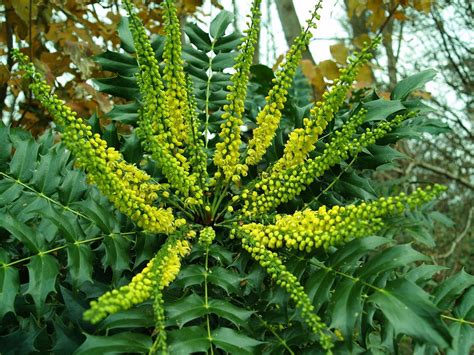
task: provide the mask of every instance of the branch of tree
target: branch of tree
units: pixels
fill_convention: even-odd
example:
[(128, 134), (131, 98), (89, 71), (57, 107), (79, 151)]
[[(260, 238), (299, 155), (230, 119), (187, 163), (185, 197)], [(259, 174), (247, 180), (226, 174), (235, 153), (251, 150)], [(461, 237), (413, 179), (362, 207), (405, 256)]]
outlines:
[(472, 190), (474, 190), (474, 184), (471, 183), (466, 179), (450, 172), (442, 168), (430, 164), (422, 161), (415, 161), (415, 165), (435, 173), (456, 181), (466, 187)]
[(443, 259), (448, 257), (453, 254), (457, 246), (469, 232), (471, 226), (474, 208), (474, 207), (471, 207), (466, 224), (464, 229), (454, 241), (451, 245), (450, 249), (445, 253), (438, 256), (436, 257), (442, 259)]

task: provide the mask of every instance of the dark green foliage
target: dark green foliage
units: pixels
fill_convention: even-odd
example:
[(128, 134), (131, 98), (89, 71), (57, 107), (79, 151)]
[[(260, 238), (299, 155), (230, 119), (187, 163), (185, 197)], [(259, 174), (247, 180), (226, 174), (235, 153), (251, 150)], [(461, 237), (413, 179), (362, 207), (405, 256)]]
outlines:
[[(143, 234), (123, 215), (115, 211), (94, 187), (86, 184), (84, 173), (75, 169), (70, 153), (49, 132), (36, 141), (28, 133), (0, 126), (0, 350), (1, 354), (55, 353), (72, 354), (146, 353), (150, 347), (154, 323), (151, 303), (111, 315), (94, 327), (81, 320), (90, 300), (115, 287), (126, 284), (154, 254), (163, 242), (162, 236)], [(285, 259), (289, 271), (297, 275), (321, 317), (341, 338), (334, 353), (395, 353), (407, 346), (417, 354), (433, 354), (445, 351), (450, 354), (467, 354), (473, 345), (474, 277), (463, 271), (442, 282), (435, 282), (433, 276), (442, 270), (416, 249), (420, 245), (434, 247), (431, 231), (436, 223), (447, 220), (427, 208), (390, 220), (380, 235), (352, 241), (343, 247), (315, 253), (309, 262), (296, 252), (286, 252)], [(313, 354), (321, 352), (316, 336), (311, 333), (286, 293), (271, 280), (260, 266), (227, 238), (225, 230), (216, 226), (217, 242), (209, 247), (208, 272), (204, 266), (205, 248), (196, 244), (176, 280), (164, 293), (170, 354), (207, 352), (213, 346), (223, 353), (242, 354), (280, 354), (284, 353)], [(356, 158), (339, 164), (311, 185), (304, 195), (281, 208), (281, 212), (290, 212), (305, 204), (314, 207), (374, 199), (400, 189), (396, 183), (380, 184), (373, 179), (373, 172), (394, 167), (397, 160), (406, 158), (390, 145), (403, 138), (416, 138), (425, 133), (437, 134), (446, 131), (445, 126), (424, 116), (427, 108), (408, 97), (410, 92), (420, 87), (434, 76), (433, 71), (424, 71), (400, 82), (392, 94), (392, 100), (382, 100), (374, 92), (360, 91), (337, 115), (334, 125), (338, 128), (360, 105), (368, 109), (365, 127), (416, 107), (420, 109), (418, 116), (407, 121)], [(216, 130), (230, 81), (226, 70), (232, 66), (241, 35), (225, 32), (233, 17), (224, 11), (212, 21), (210, 35), (192, 23), (184, 30), (190, 41), (183, 52), (188, 72), (193, 81), (202, 126)], [(145, 156), (134, 133), (122, 135), (117, 125), (136, 125), (139, 96), (134, 75), (137, 71), (133, 44), (126, 19), (122, 19), (118, 29), (125, 53), (107, 52), (95, 58), (103, 69), (117, 73), (118, 77), (95, 80), (100, 90), (133, 101), (116, 107), (107, 115), (114, 123), (101, 128), (96, 116), (89, 121), (110, 144), (120, 148), (127, 160), (140, 166), (159, 179), (152, 161)], [(284, 143), (290, 130), (302, 126), (302, 120), (307, 114), (311, 89), (302, 74), (298, 73), (285, 108), (282, 121), (272, 145), (260, 166), (250, 171), (250, 179), (282, 155)], [(246, 105), (246, 124), (251, 128), (273, 77), (272, 69), (258, 64), (252, 68), (249, 99)], [(161, 57), (163, 41), (159, 36), (153, 43), (157, 56)], [(209, 315), (211, 335), (202, 326)], [(325, 142), (331, 135), (332, 125), (323, 136)], [(204, 303), (204, 292), (209, 292), (209, 304)], [(211, 140), (208, 148), (212, 150), (215, 143)]]

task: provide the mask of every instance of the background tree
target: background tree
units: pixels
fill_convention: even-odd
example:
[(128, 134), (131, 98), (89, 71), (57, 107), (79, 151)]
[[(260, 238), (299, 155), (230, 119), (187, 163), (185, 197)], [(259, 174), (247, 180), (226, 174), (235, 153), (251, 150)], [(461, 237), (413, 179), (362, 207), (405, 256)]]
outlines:
[[(112, 109), (112, 103), (108, 96), (98, 92), (87, 79), (97, 76), (99, 68), (92, 58), (106, 49), (118, 49), (120, 45), (116, 35), (116, 28), (121, 18), (119, 1), (113, 0), (100, 1), (96, 0), (66, 1), (43, 0), (39, 1), (25, 0), (4, 0), (0, 5), (0, 81), (0, 111), (4, 121), (26, 128), (36, 135), (44, 131), (49, 125), (51, 118), (31, 97), (29, 91), (21, 85), (20, 78), (11, 74), (13, 63), (11, 52), (14, 45), (29, 45), (29, 55), (45, 74), (51, 84), (59, 76), (62, 80), (56, 81), (56, 93), (85, 118), (95, 114), (102, 116)], [(152, 33), (161, 33), (161, 17), (160, 0), (150, 0), (140, 4), (140, 17)], [(179, 12), (183, 15), (194, 13), (203, 2), (199, 0), (185, 0), (180, 2)]]

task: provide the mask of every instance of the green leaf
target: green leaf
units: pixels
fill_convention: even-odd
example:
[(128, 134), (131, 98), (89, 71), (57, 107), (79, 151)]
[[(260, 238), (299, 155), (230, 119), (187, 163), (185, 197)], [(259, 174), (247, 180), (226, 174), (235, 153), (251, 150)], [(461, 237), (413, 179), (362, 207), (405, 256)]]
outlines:
[(110, 207), (107, 203), (105, 206), (101, 203), (97, 203), (99, 202), (94, 199), (88, 199), (73, 203), (71, 206), (79, 206), (81, 211), (101, 229), (105, 233), (110, 234), (115, 230), (118, 223), (115, 217), (106, 207)]
[(23, 186), (18, 183), (14, 180), (8, 179), (0, 180), (0, 206), (6, 206), (10, 204), (19, 198), (22, 194), (23, 190)]
[(0, 321), (6, 313), (10, 312), (15, 312), (14, 303), (16, 296), (19, 292), (19, 271), (15, 268), (4, 265), (0, 265)]
[(212, 332), (212, 343), (216, 345), (219, 348), (229, 353), (236, 354), (253, 354), (255, 351), (257, 346), (263, 344), (262, 342), (237, 332), (232, 329), (224, 327), (219, 327), (218, 329)]
[(248, 321), (250, 317), (254, 312), (246, 310), (236, 306), (229, 302), (224, 300), (216, 299), (209, 299), (209, 311), (216, 314), (221, 317), (231, 321), (237, 326), (245, 326)]
[(10, 163), (10, 173), (15, 177), (24, 182), (28, 181), (32, 178), (36, 163), (39, 146), (31, 136), (27, 139), (22, 139), (14, 138), (14, 144), (15, 152), (12, 159)]
[(236, 273), (222, 267), (217, 266), (210, 269), (208, 276), (208, 281), (213, 284), (224, 289), (228, 293), (237, 293), (239, 290), (239, 285), (242, 278)]
[(210, 41), (209, 35), (195, 24), (191, 23), (187, 23), (184, 28), (184, 31), (189, 38), (192, 44), (193, 44), (199, 49), (207, 53), (212, 50), (211, 39)]
[(454, 226), (455, 224), (455, 222), (450, 218), (446, 215), (438, 211), (433, 211), (429, 213), (429, 217), (435, 221), (439, 222), (440, 223), (444, 226), (450, 228)]
[(103, 244), (105, 248), (105, 255), (103, 259), (103, 265), (106, 267), (110, 267), (114, 275), (114, 279), (118, 280), (124, 270), (129, 270), (130, 268), (129, 262), (130, 260), (129, 252), (131, 243), (129, 239), (119, 234), (111, 234), (106, 236), (103, 240)]
[(35, 253), (39, 252), (40, 248), (39, 247), (38, 238), (35, 238), (36, 232), (25, 224), (19, 221), (15, 218), (9, 213), (2, 212), (2, 217), (0, 220), (0, 227), (5, 229), (11, 233), (11, 235), (24, 244), (31, 252)]
[(49, 203), (47, 207), (37, 212), (47, 219), (54, 223), (54, 225), (58, 228), (62, 235), (68, 242), (72, 243), (83, 238), (84, 234), (77, 220), (77, 216), (68, 211), (62, 211), (54, 205), (54, 207)]
[(114, 105), (113, 109), (105, 115), (114, 121), (120, 122), (126, 124), (136, 124), (138, 117), (138, 112), (140, 105), (136, 102), (120, 105)]
[(242, 40), (242, 36), (239, 32), (235, 32), (231, 34), (226, 36), (219, 37), (214, 46), (214, 52), (218, 53), (221, 52), (225, 52), (234, 50), (241, 44)]
[(131, 135), (123, 136), (125, 142), (121, 146), (120, 150), (124, 157), (126, 161), (133, 164), (134, 163), (138, 165), (143, 157), (143, 152), (142, 147), (138, 138), (134, 130)]
[(448, 309), (454, 300), (465, 290), (470, 287), (474, 285), (474, 276), (467, 273), (462, 268), (462, 270), (450, 278), (446, 280), (438, 286), (434, 292), (434, 303), (441, 309)]
[(437, 72), (432, 69), (428, 69), (408, 77), (402, 80), (396, 85), (391, 94), (391, 100), (402, 100), (406, 98), (411, 92), (424, 86), (428, 82), (430, 81), (436, 76)]
[(134, 44), (132, 33), (130, 32), (129, 25), (129, 21), (128, 17), (121, 17), (117, 30), (120, 38), (121, 40), (121, 47), (126, 51), (129, 53), (134, 53), (136, 50)]
[(227, 28), (232, 22), (234, 18), (234, 17), (233, 13), (225, 10), (223, 10), (211, 21), (210, 28), (210, 33), (213, 38), (216, 39), (220, 38), (225, 32)]
[(85, 244), (73, 243), (75, 244), (69, 243), (67, 247), (68, 264), (67, 264), (74, 286), (78, 289), (85, 281), (92, 281), (93, 262), (92, 261), (92, 252), (90, 246)]
[(177, 325), (181, 327), (191, 320), (195, 319), (207, 314), (207, 310), (204, 306), (204, 299), (196, 294), (190, 294), (192, 295), (183, 298), (173, 303), (165, 305), (165, 309), (169, 319), (168, 323), (171, 325)]
[(98, 91), (107, 93), (117, 97), (121, 97), (127, 99), (132, 100), (137, 98), (139, 94), (139, 90), (136, 81), (136, 77), (127, 77), (119, 75), (119, 76), (109, 78), (105, 78), (93, 79), (93, 83), (97, 86)]
[(359, 176), (356, 172), (352, 171), (353, 172), (342, 174), (340, 178), (334, 186), (334, 190), (344, 195), (347, 195), (351, 197), (355, 197), (359, 198), (363, 200), (370, 200), (376, 198), (377, 196), (375, 191), (371, 184), (369, 179)]
[(76, 170), (72, 170), (67, 173), (63, 181), (58, 190), (59, 194), (59, 198), (62, 203), (68, 206), (71, 202), (79, 200), (88, 188), (88, 187), (85, 183), (85, 175), (82, 171)]
[(367, 238), (356, 239), (348, 243), (339, 250), (334, 254), (333, 254), (329, 260), (329, 264), (333, 267), (343, 267), (349, 265), (350, 267), (357, 266), (357, 262), (362, 256), (366, 254), (370, 251), (373, 251), (377, 248), (381, 246), (391, 242), (391, 240), (386, 238), (372, 236)]
[(441, 320), (441, 313), (431, 301), (429, 295), (414, 283), (404, 279), (398, 279), (388, 283), (384, 289), (376, 292), (370, 296), (369, 301), (375, 303), (381, 310), (393, 326), (397, 334), (405, 334), (413, 337), (423, 342), (436, 345), (444, 348), (448, 346), (451, 341), (451, 337), (443, 322)]
[(174, 330), (167, 333), (168, 341), (168, 350), (170, 354), (183, 355), (199, 352), (207, 352), (210, 346), (210, 344), (206, 330), (202, 327), (198, 326), (193, 326), (189, 327), (185, 327), (181, 329)]
[(189, 265), (182, 269), (179, 274), (178, 279), (174, 282), (178, 285), (183, 288), (187, 288), (194, 285), (199, 285), (203, 283), (205, 279), (205, 268), (200, 265)]
[(316, 311), (329, 300), (331, 293), (331, 288), (336, 279), (333, 274), (328, 271), (324, 270), (318, 270), (312, 273), (305, 285), (305, 289), (308, 296), (312, 301), (313, 305), (316, 307)]
[(143, 353), (147, 354), (152, 344), (151, 336), (144, 334), (140, 334), (129, 332), (124, 332), (113, 335), (103, 336), (97, 336), (86, 334), (86, 340), (74, 353), (74, 355), (96, 355), (124, 353)]
[(7, 333), (7, 335), (0, 337), (0, 341), (2, 352), (2, 354), (10, 355), (23, 354), (29, 354), (38, 353), (38, 350), (35, 346), (36, 341), (43, 329), (38, 327), (38, 320), (31, 315), (27, 318), (20, 318), (21, 327), (14, 331)]
[(406, 109), (404, 105), (402, 104), (400, 100), (393, 100), (377, 99), (379, 100), (370, 101), (363, 104), (363, 107), (368, 110), (368, 111), (364, 119), (365, 122), (371, 121), (375, 121), (384, 120), (391, 115), (395, 113)]
[[(209, 67), (209, 57), (204, 53), (191, 47), (186, 47), (183, 51), (183, 60), (195, 67), (202, 72), (202, 71), (206, 71)], [(205, 74), (204, 72), (203, 75)], [(206, 77), (207, 79), (207, 74)]]
[(12, 146), (9, 135), (9, 128), (5, 127), (3, 123), (4, 122), (0, 122), (0, 142), (3, 142), (0, 146), (0, 171), (1, 171), (5, 168), (6, 162), (10, 159), (12, 151)]
[[(454, 320), (449, 326), (450, 331), (453, 336), (453, 344), (452, 349), (447, 350), (447, 354), (451, 355), (462, 354), (468, 354), (474, 344), (474, 327), (467, 323), (462, 323)], [(470, 320), (474, 319), (474, 287), (470, 287), (464, 294), (461, 299), (457, 301), (458, 305), (454, 308), (453, 313), (455, 316), (461, 319)]]
[(154, 319), (153, 308), (148, 304), (141, 306), (123, 311), (118, 312), (110, 315), (100, 323), (100, 329), (102, 330), (122, 328), (146, 328), (153, 327), (155, 323)]
[(47, 297), (51, 292), (55, 292), (55, 285), (59, 270), (59, 265), (57, 260), (49, 254), (45, 254), (33, 256), (27, 266), (29, 275), (29, 280), (28, 289), (26, 290), (26, 294), (30, 294), (33, 299), (37, 310), (41, 310)]
[(366, 169), (378, 169), (385, 164), (389, 164), (398, 159), (405, 159), (408, 157), (393, 148), (389, 146), (376, 145), (372, 145), (367, 148), (368, 155), (362, 155), (357, 158), (355, 166)]
[(359, 333), (359, 331), (355, 325), (357, 319), (361, 317), (364, 299), (361, 296), (364, 286), (362, 282), (357, 282), (351, 279), (345, 279), (340, 283), (338, 284), (332, 297), (330, 312), (331, 316), (331, 328), (335, 328), (340, 329), (346, 340), (349, 347), (352, 347), (352, 338), (354, 333)]
[(220, 53), (218, 54), (213, 58), (212, 65), (213, 70), (220, 71), (224, 70), (225, 69), (233, 67), (234, 63), (235, 55), (235, 53), (231, 52), (227, 53)]
[(40, 192), (48, 196), (56, 192), (57, 188), (60, 183), (62, 178), (61, 174), (70, 156), (68, 152), (55, 147), (48, 152), (48, 154), (41, 156), (38, 167), (34, 173), (34, 176), (31, 182), (37, 189)]
[(125, 76), (132, 76), (138, 71), (138, 67), (137, 62), (135, 58), (127, 54), (110, 51), (106, 50), (103, 54), (97, 55), (92, 59), (101, 65), (102, 70), (106, 71), (110, 71)]
[(415, 250), (410, 245), (406, 244), (404, 245), (397, 245), (391, 248), (385, 250), (377, 254), (362, 267), (357, 271), (356, 275), (361, 278), (365, 278), (373, 275), (382, 274), (389, 270), (391, 270), (408, 265), (409, 264), (416, 261), (425, 261), (430, 259), (423, 254)]
[(436, 265), (423, 264), (414, 268), (407, 273), (406, 279), (414, 283), (423, 285), (427, 281), (431, 280), (433, 276), (440, 271), (448, 269), (447, 267)]

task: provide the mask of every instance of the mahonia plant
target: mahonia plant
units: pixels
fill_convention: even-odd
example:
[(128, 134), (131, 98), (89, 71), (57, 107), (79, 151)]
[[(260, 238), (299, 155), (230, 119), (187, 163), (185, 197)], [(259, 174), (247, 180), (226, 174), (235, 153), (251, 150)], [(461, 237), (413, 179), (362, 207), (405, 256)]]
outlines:
[[(112, 314), (128, 309), (152, 299), (155, 319), (154, 341), (150, 353), (167, 353), (166, 320), (162, 293), (177, 277), (182, 263), (195, 243), (209, 251), (217, 237), (230, 239), (265, 269), (278, 286), (287, 291), (308, 327), (316, 336), (321, 347), (329, 354), (342, 336), (324, 323), (297, 276), (285, 264), (287, 250), (297, 250), (310, 256), (316, 252), (333, 250), (355, 239), (373, 235), (382, 229), (387, 218), (399, 216), (436, 198), (445, 188), (437, 185), (418, 188), (414, 192), (347, 205), (334, 204), (313, 209), (307, 204), (292, 213), (284, 213), (280, 206), (297, 198), (312, 184), (332, 168), (348, 159), (352, 159), (407, 120), (416, 116), (416, 111), (409, 110), (361, 129), (367, 114), (365, 107), (354, 105), (346, 121), (334, 128), (335, 115), (343, 106), (361, 67), (367, 63), (380, 41), (378, 37), (350, 57), (347, 66), (319, 102), (314, 103), (302, 125), (290, 133), (280, 158), (262, 168), (258, 165), (272, 144), (282, 117), (286, 100), (301, 58), (311, 39), (311, 29), (316, 27), (321, 3), (317, 4), (301, 34), (297, 37), (276, 71), (263, 105), (256, 116), (255, 127), (249, 136), (242, 133), (246, 111), (245, 107), (255, 47), (259, 34), (261, 0), (254, 0), (245, 37), (241, 40), (221, 116), (220, 129), (215, 132), (203, 131), (191, 80), (186, 72), (182, 54), (180, 23), (174, 1), (163, 0), (165, 31), (162, 68), (158, 61), (147, 33), (130, 0), (124, 0), (138, 63), (137, 82), (141, 93), (138, 123), (135, 132), (141, 143), (146, 159), (153, 161), (162, 173), (162, 178), (158, 179), (125, 160), (124, 156), (93, 131), (91, 126), (68, 107), (52, 91), (43, 77), (24, 54), (17, 49), (13, 56), (30, 82), (31, 91), (50, 113), (61, 130), (62, 141), (75, 157), (77, 166), (86, 171), (89, 183), (94, 184), (116, 207), (146, 233), (158, 235), (166, 241), (141, 272), (134, 276), (129, 284), (107, 292), (91, 303), (83, 318), (91, 323), (97, 323)], [(210, 133), (216, 133), (218, 141), (214, 149), (206, 149)], [(255, 178), (249, 179), (250, 168), (257, 172)], [(320, 140), (330, 127), (330, 135)], [(210, 341), (211, 336), (208, 318), (207, 327)]]

